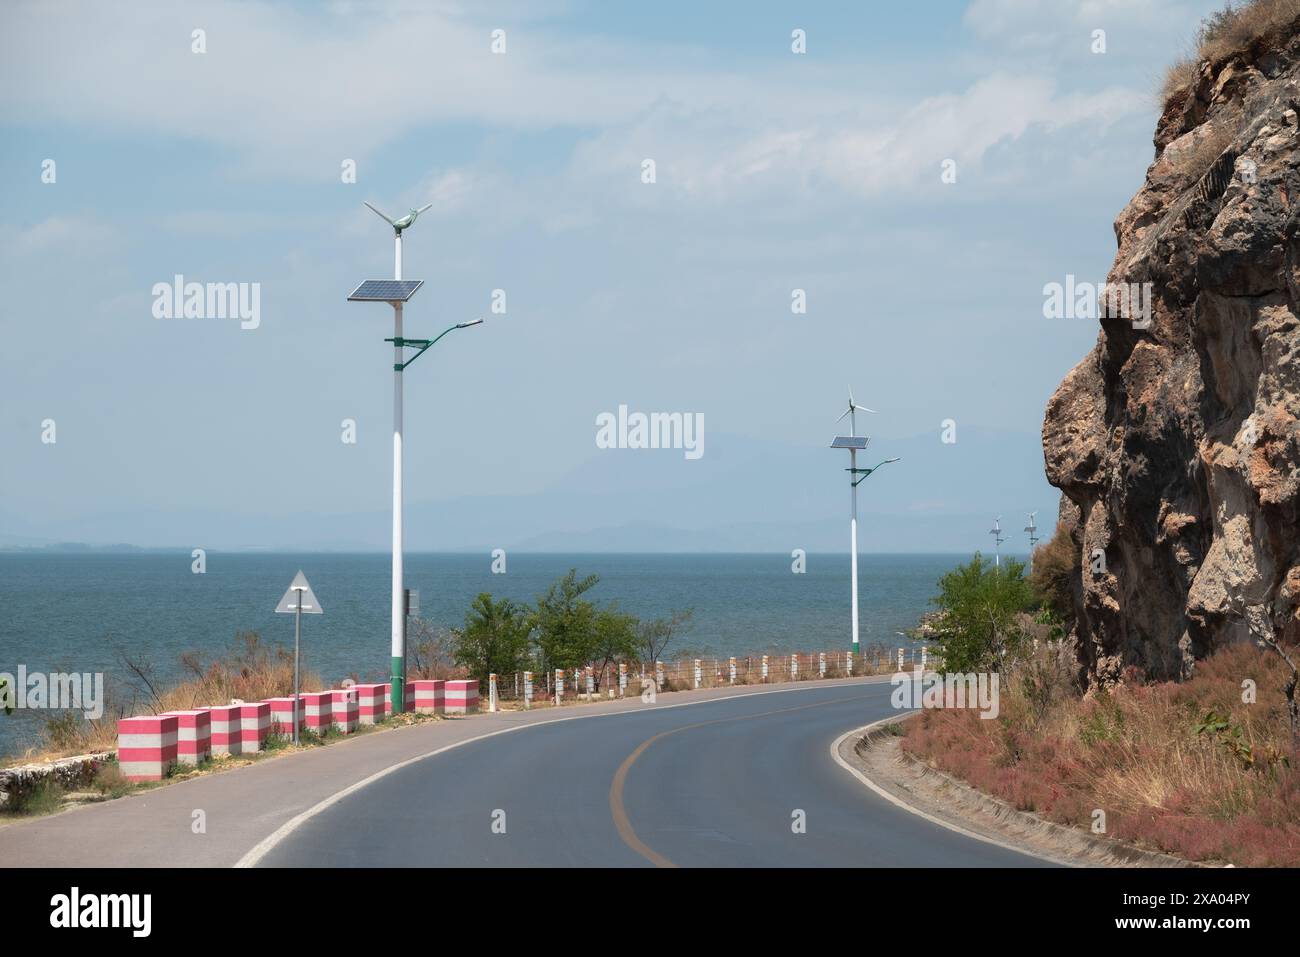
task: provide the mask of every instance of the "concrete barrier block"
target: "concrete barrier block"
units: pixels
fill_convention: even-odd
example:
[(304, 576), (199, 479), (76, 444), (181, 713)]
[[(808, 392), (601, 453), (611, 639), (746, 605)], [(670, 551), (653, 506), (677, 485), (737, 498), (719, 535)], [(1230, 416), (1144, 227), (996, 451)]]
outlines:
[(122, 774), (130, 781), (161, 781), (178, 759), (178, 718), (173, 715), (154, 715), (120, 719), (118, 723), (118, 763)]
[(303, 692), (301, 699), (305, 713), (305, 725), (307, 730), (319, 735), (325, 733), (333, 723), (333, 691)]
[(210, 725), (210, 742), (213, 755), (236, 755), (240, 753), (241, 721), (239, 705), (209, 707)]
[(165, 715), (178, 717), (177, 755), (178, 762), (195, 766), (211, 756), (211, 738), (210, 709), (201, 709), (169, 711)]
[(239, 706), (240, 720), (240, 753), (258, 753), (265, 749), (271, 726), (270, 704), (266, 702), (244, 703)]
[(333, 727), (338, 731), (345, 734), (353, 733), (357, 730), (359, 723), (359, 710), (356, 692), (352, 687), (345, 689), (337, 689), (332, 692), (332, 717)]
[(408, 683), (411, 690), (409, 695), (410, 709), (422, 714), (444, 714), (446, 681), (439, 679), (418, 679)]
[(476, 713), (479, 708), (479, 682), (475, 680), (451, 680), (446, 682), (445, 693), (445, 714), (465, 714)]
[[(292, 737), (293, 733), (293, 722), (294, 700), (293, 696), (270, 698), (266, 703), (270, 705), (271, 713), (271, 733)], [(298, 723), (300, 731), (305, 728), (305, 711), (300, 700), (298, 707)]]
[(373, 725), (383, 720), (387, 712), (387, 697), (386, 692), (389, 686), (381, 683), (369, 683), (352, 686), (357, 696), (359, 723), (363, 725)]

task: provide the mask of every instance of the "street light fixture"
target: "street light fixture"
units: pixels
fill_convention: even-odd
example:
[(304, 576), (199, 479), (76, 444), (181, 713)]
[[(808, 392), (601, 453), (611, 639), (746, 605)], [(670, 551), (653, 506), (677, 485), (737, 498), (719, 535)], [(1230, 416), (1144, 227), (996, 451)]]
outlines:
[(989, 530), (989, 534), (993, 535), (995, 540), (995, 567), (1000, 569), (1000, 546), (1006, 539), (1002, 537), (1002, 531), (1000, 527), (1000, 515), (995, 520), (993, 528)]
[[(349, 301), (390, 303), (394, 310), (394, 337), (383, 340), (394, 344), (393, 488), (391, 627), (391, 701), (394, 714), (404, 710), (405, 692), (406, 598), (404, 587), (403, 551), (403, 371), (448, 332), (483, 323), (481, 318), (458, 323), (448, 328), (433, 340), (403, 338), (403, 306), (423, 284), (423, 280), (403, 280), (402, 235), (431, 204), (410, 211), (395, 221), (367, 202), (366, 206), (387, 222), (394, 229), (394, 280), (368, 280), (360, 284), (348, 297)], [(418, 350), (407, 360), (404, 350), (408, 346)]]
[(870, 437), (856, 435), (856, 411), (872, 413), (876, 411), (858, 405), (854, 402), (850, 386), (848, 408), (836, 421), (841, 421), (847, 416), (851, 420), (851, 435), (834, 437), (830, 447), (834, 449), (847, 449), (850, 453), (850, 466), (847, 470), (851, 476), (851, 520), (850, 525), (851, 571), (852, 636), (851, 651), (856, 655), (859, 650), (858, 551), (857, 542), (857, 486), (884, 464), (900, 461), (898, 457), (886, 459), (869, 469), (859, 469), (856, 465), (856, 453), (866, 450)]

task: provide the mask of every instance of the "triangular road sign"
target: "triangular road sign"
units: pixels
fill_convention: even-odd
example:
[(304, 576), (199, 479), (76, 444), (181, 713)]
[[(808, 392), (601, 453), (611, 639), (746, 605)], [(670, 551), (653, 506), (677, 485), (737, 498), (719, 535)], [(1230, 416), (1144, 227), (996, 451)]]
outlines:
[(275, 613), (294, 613), (298, 611), (301, 604), (301, 614), (322, 614), (323, 612), (303, 572), (299, 570), (290, 586), (275, 609)]

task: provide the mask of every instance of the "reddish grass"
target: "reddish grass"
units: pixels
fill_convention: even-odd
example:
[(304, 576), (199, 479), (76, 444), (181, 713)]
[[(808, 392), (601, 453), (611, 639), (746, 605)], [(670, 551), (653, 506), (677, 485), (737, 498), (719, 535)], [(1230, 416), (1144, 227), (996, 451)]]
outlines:
[[(1025, 692), (1025, 662), (1004, 676), (1001, 716), (984, 721), (972, 710), (927, 711), (906, 724), (902, 746), (913, 755), (1017, 807), (1063, 824), (1090, 829), (1094, 808), (1106, 811), (1107, 835), (1191, 859), (1227, 861), (1242, 866), (1295, 866), (1300, 863), (1300, 777), (1287, 720), (1283, 686), (1287, 672), (1277, 656), (1245, 644), (1225, 649), (1200, 663), (1189, 682), (1144, 684), (1133, 679), (1110, 692), (1084, 698), (1068, 693), (1057, 695), (1045, 709), (1033, 709)], [(1223, 718), (1223, 729), (1197, 730), (1211, 710)], [(1257, 703), (1242, 702), (1244, 679), (1257, 683)]]

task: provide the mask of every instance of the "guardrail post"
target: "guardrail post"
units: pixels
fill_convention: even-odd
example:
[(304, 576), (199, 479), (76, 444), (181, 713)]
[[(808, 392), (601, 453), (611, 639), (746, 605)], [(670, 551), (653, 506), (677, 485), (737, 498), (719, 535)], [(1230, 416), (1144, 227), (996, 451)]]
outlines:
[(657, 690), (663, 690), (664, 686), (664, 666), (662, 661), (656, 661), (655, 666), (655, 680)]
[(846, 652), (846, 674), (851, 677), (853, 675), (854, 657), (853, 652), (851, 651)]

